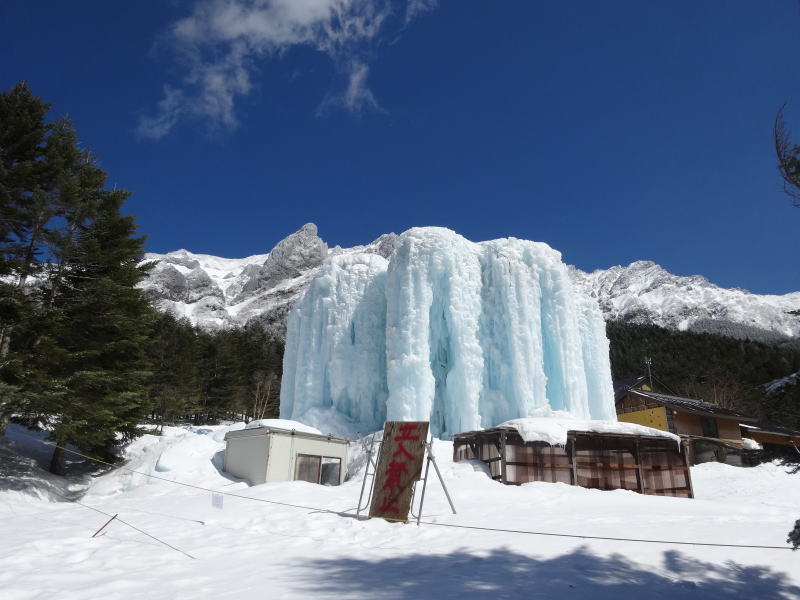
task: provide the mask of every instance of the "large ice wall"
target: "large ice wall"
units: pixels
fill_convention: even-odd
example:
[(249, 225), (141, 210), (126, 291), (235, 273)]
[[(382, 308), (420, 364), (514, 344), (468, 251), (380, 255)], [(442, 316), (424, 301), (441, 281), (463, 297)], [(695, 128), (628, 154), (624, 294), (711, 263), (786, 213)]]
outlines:
[(309, 289), (289, 314), (281, 397), (281, 417), (306, 422), (321, 429), (341, 433), (379, 430), (384, 420), (431, 420), (431, 430), (438, 435), (492, 426), (511, 419), (542, 414), (543, 410), (563, 411), (581, 419), (616, 419), (604, 322), (596, 301), (575, 291), (560, 254), (545, 244), (511, 238), (474, 244), (446, 228), (414, 228), (401, 235), (389, 261), (373, 254), (329, 256)]
[[(373, 431), (381, 428), (386, 416), (386, 315), (385, 281), (388, 261), (377, 254), (330, 255), (305, 293), (289, 313), (281, 390), (281, 415), (307, 415), (304, 422), (320, 420), (311, 417), (317, 408), (327, 408), (364, 427), (361, 431)], [(321, 431), (332, 432), (328, 423), (319, 423)]]

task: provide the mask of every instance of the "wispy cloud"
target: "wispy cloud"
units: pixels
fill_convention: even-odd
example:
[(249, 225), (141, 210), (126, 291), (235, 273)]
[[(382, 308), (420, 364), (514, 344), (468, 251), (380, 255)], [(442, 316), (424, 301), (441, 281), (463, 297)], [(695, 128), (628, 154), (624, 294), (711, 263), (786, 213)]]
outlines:
[(344, 109), (355, 115), (368, 110), (380, 112), (387, 112), (380, 105), (371, 90), (367, 85), (367, 78), (369, 71), (369, 66), (361, 61), (355, 60), (346, 66), (347, 84), (343, 90), (329, 93), (321, 103), (315, 113), (319, 116), (324, 116), (336, 109)]
[(438, 0), (409, 0), (406, 6), (405, 19), (406, 25), (422, 13), (434, 10), (438, 5)]
[(198, 0), (191, 14), (172, 24), (166, 36), (185, 74), (177, 84), (164, 86), (164, 94), (153, 113), (140, 118), (137, 130), (142, 137), (156, 139), (164, 137), (183, 119), (201, 120), (212, 128), (234, 129), (238, 125), (237, 102), (257, 88), (259, 66), (296, 46), (312, 47), (329, 56), (333, 67), (342, 77), (342, 91), (329, 93), (320, 106), (322, 112), (338, 108), (354, 113), (382, 109), (367, 81), (373, 51), (393, 22), (398, 26), (409, 22), (421, 13), (435, 8), (436, 0)]

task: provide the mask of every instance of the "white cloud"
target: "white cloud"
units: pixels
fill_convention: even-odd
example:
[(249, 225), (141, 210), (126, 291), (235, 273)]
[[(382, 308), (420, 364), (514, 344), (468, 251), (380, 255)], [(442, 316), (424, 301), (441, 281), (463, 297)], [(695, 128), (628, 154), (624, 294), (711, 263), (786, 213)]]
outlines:
[[(328, 55), (345, 82), (343, 92), (329, 94), (321, 107), (339, 107), (354, 113), (370, 110), (383, 110), (366, 82), (370, 68), (368, 60), (398, 10), (397, 2), (392, 0), (201, 0), (195, 4), (192, 13), (171, 25), (168, 38), (185, 72), (179, 86), (164, 86), (164, 95), (153, 114), (140, 118), (138, 131), (144, 138), (157, 139), (167, 135), (182, 118), (203, 120), (208, 126), (232, 129), (238, 125), (236, 104), (257, 86), (258, 69), (261, 64), (296, 46), (312, 47)], [(399, 6), (406, 23), (419, 14), (435, 7), (435, 0), (404, 0)]]
[(317, 116), (323, 116), (335, 109), (342, 108), (354, 114), (360, 113), (369, 110), (380, 112), (386, 112), (379, 104), (373, 93), (367, 85), (367, 78), (369, 71), (369, 65), (359, 61), (352, 61), (347, 67), (347, 87), (339, 93), (329, 93), (319, 106), (316, 112)]
[(438, 0), (409, 0), (406, 6), (405, 21), (407, 24), (413, 20), (422, 13), (434, 10), (438, 5)]
[(180, 91), (166, 85), (164, 88), (164, 97), (158, 104), (156, 114), (152, 116), (145, 116), (141, 117), (137, 128), (137, 133), (142, 137), (152, 139), (159, 139), (165, 136), (174, 126), (180, 117), (183, 110), (184, 99)]

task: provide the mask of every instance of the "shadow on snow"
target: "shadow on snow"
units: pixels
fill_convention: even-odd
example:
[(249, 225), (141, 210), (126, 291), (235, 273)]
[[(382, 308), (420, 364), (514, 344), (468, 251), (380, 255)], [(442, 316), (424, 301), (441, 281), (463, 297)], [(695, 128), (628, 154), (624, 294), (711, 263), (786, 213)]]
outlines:
[(617, 554), (598, 557), (582, 547), (567, 554), (547, 559), (527, 556), (505, 549), (496, 549), (485, 555), (477, 555), (464, 550), (445, 555), (412, 555), (375, 560), (347, 559), (314, 560), (307, 567), (315, 573), (310, 591), (337, 596), (390, 599), (399, 598), (431, 598), (437, 600), (456, 598), (572, 599), (605, 600), (635, 598), (682, 600), (749, 598), (762, 600), (800, 598), (800, 588), (787, 581), (787, 575), (762, 566), (746, 566), (730, 561), (723, 565), (703, 562), (674, 551), (665, 552), (660, 574)]

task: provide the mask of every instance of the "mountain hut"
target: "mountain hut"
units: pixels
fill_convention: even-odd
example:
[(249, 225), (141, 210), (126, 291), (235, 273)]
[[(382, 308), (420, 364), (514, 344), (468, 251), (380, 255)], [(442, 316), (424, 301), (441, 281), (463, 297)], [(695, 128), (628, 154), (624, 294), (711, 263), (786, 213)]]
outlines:
[(454, 461), (479, 460), (487, 464), (492, 478), (508, 485), (517, 485), (534, 481), (557, 482), (600, 490), (624, 489), (644, 494), (693, 498), (693, 492), (690, 473), (683, 446), (673, 438), (656, 435), (644, 435), (574, 430), (567, 431), (565, 445), (543, 441), (526, 441), (515, 427), (506, 425), (482, 430), (454, 434)]

